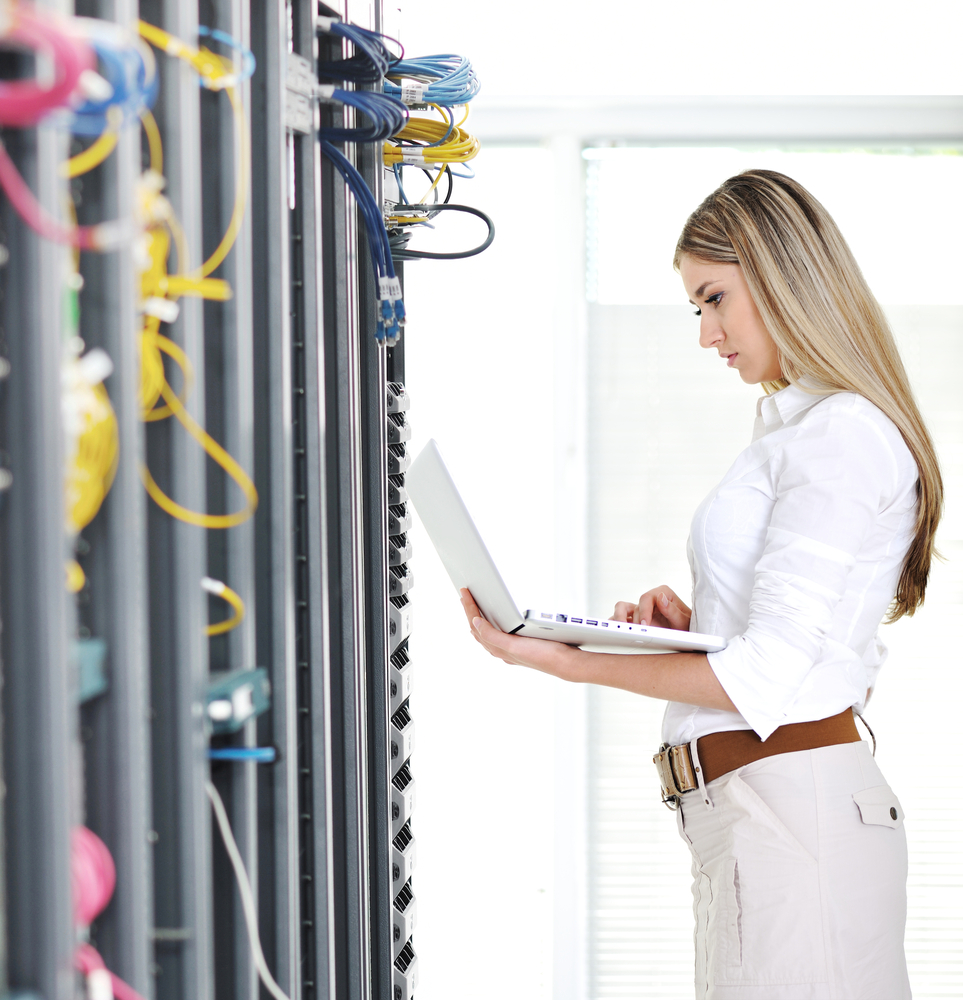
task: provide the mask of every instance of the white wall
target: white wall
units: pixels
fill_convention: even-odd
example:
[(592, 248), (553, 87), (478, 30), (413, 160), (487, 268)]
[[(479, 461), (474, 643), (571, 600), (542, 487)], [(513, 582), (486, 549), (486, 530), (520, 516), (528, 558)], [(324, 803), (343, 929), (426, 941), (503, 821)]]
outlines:
[[(554, 816), (554, 699), (552, 679), (492, 659), (471, 638), (455, 592), (419, 523), (414, 530), (414, 626), (410, 646), (414, 669), (412, 709), (417, 739), (412, 769), (417, 782), (417, 802), (412, 823), (419, 855), (414, 884), (420, 916), (415, 941), (421, 973), (418, 1000), (486, 1000), (494, 994), (507, 1000), (551, 998)], [(457, 181), (456, 197), (489, 212), (496, 221), (496, 241), (486, 253), (462, 262), (420, 262), (406, 266), (406, 302), (410, 319), (405, 336), (414, 454), (434, 436), (510, 588), (519, 600), (552, 600), (554, 569), (554, 384), (552, 310), (543, 291), (551, 284), (551, 158), (541, 149), (487, 149), (477, 181)], [(467, 246), (477, 243), (480, 224), (441, 217), (436, 243)]]

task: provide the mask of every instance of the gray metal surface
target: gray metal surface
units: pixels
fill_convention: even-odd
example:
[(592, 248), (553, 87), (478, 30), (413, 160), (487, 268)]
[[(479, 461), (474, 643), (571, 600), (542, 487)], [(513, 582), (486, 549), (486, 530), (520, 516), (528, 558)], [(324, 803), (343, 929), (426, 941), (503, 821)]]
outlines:
[[(301, 841), (303, 995), (306, 999), (335, 997), (334, 856), (331, 825), (332, 797), (330, 730), (330, 631), (327, 611), (329, 586), (325, 402), (323, 315), (321, 153), (314, 135), (295, 139), (297, 195), (291, 223), (297, 228), (291, 245), (295, 266), (293, 289), (295, 324), (292, 358), (295, 422), (294, 459), (297, 488), (295, 537), (297, 553), (298, 608), (297, 627), (300, 719), (299, 763), (302, 810)], [(315, 47), (312, 0), (300, 0), (294, 11), (294, 49), (310, 58)]]
[[(68, 613), (64, 579), (65, 556), (62, 442), (60, 403), (62, 350), (61, 297), (66, 258), (64, 249), (36, 239), (14, 215), (6, 198), (2, 208), (5, 238), (14, 251), (2, 275), (2, 327), (12, 372), (3, 387), (4, 445), (14, 480), (3, 498), (2, 524), (3, 687), (8, 959), (10, 988), (37, 991), (47, 1000), (69, 1000), (73, 995), (72, 959), (74, 946), (69, 861), (70, 826), (78, 819), (73, 762), (77, 760), (75, 686), (68, 660)], [(25, 178), (48, 210), (56, 212), (64, 187), (56, 169), (67, 152), (64, 137), (54, 132), (8, 132), (5, 139)]]
[[(81, 299), (81, 332), (88, 348), (101, 346), (111, 358), (115, 369), (106, 384), (118, 422), (119, 460), (111, 490), (98, 516), (82, 535), (91, 554), (83, 563), (91, 588), (85, 614), (94, 636), (107, 640), (109, 692), (84, 708), (82, 718), (90, 737), (84, 742), (86, 809), (85, 823), (106, 842), (118, 873), (113, 901), (96, 923), (96, 943), (108, 966), (145, 997), (153, 996), (153, 891), (152, 850), (148, 840), (152, 825), (149, 709), (146, 496), (140, 477), (144, 440), (139, 401), (140, 379), (139, 320), (135, 292), (137, 278), (131, 253), (83, 254), (80, 264), (85, 283)], [(79, 214), (84, 222), (132, 217), (140, 156), (139, 130), (136, 123), (123, 131), (111, 159), (85, 180)], [(137, 8), (126, 0), (98, 0), (87, 13), (130, 25)]]
[[(208, 771), (203, 715), (208, 666), (206, 601), (199, 584), (206, 571), (206, 541), (203, 529), (173, 519), (153, 504), (149, 507), (153, 708), (155, 712), (153, 768), (155, 822), (159, 836), (155, 851), (155, 919), (161, 934), (157, 941), (157, 996), (163, 1000), (186, 997), (208, 1000), (213, 996), (213, 971), (210, 808), (203, 788)], [(161, 55), (162, 91), (156, 112), (164, 141), (166, 192), (184, 229), (193, 267), (202, 259), (199, 88), (196, 73), (182, 61)], [(148, 429), (148, 461), (157, 482), (179, 503), (194, 511), (206, 511), (205, 460), (202, 450), (178, 422), (170, 418)], [(166, 333), (183, 347), (195, 370), (196, 383), (186, 408), (201, 425), (205, 424), (203, 314), (200, 299), (181, 298), (179, 318)], [(188, 42), (196, 38), (197, 19), (195, 6), (182, 0), (164, 0), (159, 5), (141, 6), (143, 16)]]
[[(233, 296), (226, 302), (205, 302), (205, 333), (208, 430), (250, 475), (254, 469), (254, 389), (252, 273), (252, 235), (248, 181), (247, 212), (233, 247), (213, 275), (229, 281)], [(211, 671), (257, 667), (254, 518), (229, 529), (207, 532), (209, 573), (236, 591), (245, 605), (244, 621), (228, 633), (208, 640)], [(209, 252), (218, 244), (229, 223), (234, 207), (242, 145), (229, 98), (224, 93), (202, 92), (202, 156), (205, 167), (205, 249)], [(219, 835), (215, 835), (214, 866), (215, 989), (218, 1000), (257, 1000), (258, 980), (234, 874), (221, 847)], [(222, 794), (238, 846), (257, 900), (259, 884), (257, 817), (257, 764), (250, 762), (213, 764), (212, 775)], [(222, 30), (242, 44), (250, 47), (249, 6), (242, 0), (217, 0), (203, 16), (207, 27)], [(242, 500), (240, 492), (219, 466), (207, 463), (209, 504), (217, 513), (237, 510)], [(233, 745), (257, 745), (257, 725), (252, 720), (233, 741)], [(250, 80), (238, 87), (250, 136)], [(203, 37), (200, 41), (220, 54), (231, 55), (222, 42)], [(210, 601), (212, 619), (227, 613), (222, 601)]]
[(282, 4), (258, 0), (251, 3), (251, 34), (259, 69), (252, 83), (252, 122), (256, 141), (254, 146), (252, 224), (259, 237), (254, 247), (254, 277), (256, 480), (261, 502), (256, 517), (258, 631), (257, 635), (258, 662), (269, 667), (272, 686), (271, 718), (262, 721), (258, 731), (280, 749), (280, 762), (259, 772), (262, 825), (260, 839), (262, 889), (259, 901), (266, 952), (277, 982), (293, 997), (301, 994), (297, 700), (293, 530), (294, 496), (292, 469), (290, 244), (288, 210), (289, 162), (287, 140), (283, 125), (284, 87), (288, 46), (288, 12)]

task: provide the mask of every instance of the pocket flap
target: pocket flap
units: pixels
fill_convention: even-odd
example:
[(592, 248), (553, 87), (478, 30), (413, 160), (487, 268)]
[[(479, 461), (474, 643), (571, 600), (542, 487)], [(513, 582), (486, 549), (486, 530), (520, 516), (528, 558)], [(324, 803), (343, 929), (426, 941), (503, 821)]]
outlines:
[(904, 817), (902, 807), (889, 785), (882, 785), (873, 787), (854, 793), (853, 798), (860, 812), (861, 818), (864, 824), (885, 826), (896, 829), (902, 827)]

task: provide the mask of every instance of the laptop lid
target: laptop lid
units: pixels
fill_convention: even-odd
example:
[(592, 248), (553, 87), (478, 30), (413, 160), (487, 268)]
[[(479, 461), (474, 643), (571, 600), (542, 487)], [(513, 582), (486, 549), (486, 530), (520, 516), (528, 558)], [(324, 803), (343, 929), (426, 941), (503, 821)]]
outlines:
[(514, 632), (523, 625), (524, 620), (483, 541), (443, 461), (436, 443), (432, 438), (419, 454), (406, 473), (406, 489), (444, 566), (456, 589), (468, 587), (484, 617), (506, 632)]

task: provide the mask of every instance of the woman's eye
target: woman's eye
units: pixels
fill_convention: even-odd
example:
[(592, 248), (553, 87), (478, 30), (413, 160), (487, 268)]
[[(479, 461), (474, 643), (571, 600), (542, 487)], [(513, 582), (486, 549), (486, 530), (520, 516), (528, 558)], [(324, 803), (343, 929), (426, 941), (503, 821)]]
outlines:
[[(706, 304), (718, 304), (724, 293), (718, 292), (706, 299)], [(702, 309), (697, 309), (694, 314), (697, 317), (701, 317), (702, 313)]]

